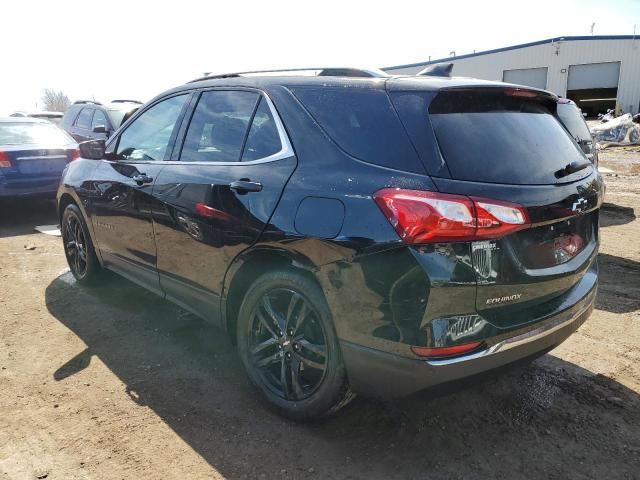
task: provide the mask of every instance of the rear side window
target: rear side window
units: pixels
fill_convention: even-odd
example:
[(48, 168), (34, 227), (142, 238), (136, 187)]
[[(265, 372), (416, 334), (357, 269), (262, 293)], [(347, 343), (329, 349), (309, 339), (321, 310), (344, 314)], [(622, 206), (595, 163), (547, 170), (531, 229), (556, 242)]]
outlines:
[(571, 135), (578, 141), (593, 140), (580, 110), (575, 104), (558, 104), (557, 109), (557, 115), (565, 126)]
[(94, 109), (90, 108), (83, 108), (77, 118), (75, 122), (75, 126), (79, 128), (86, 129), (90, 129), (91, 125), (92, 117)]
[(239, 161), (248, 128), (259, 98), (258, 93), (239, 91), (208, 91), (203, 93), (197, 105), (187, 131), (180, 159), (184, 161), (227, 162)]
[(253, 118), (243, 153), (242, 158), (243, 161), (248, 161), (260, 159), (268, 157), (279, 152), (282, 148), (276, 124), (268, 104), (263, 96)]
[(533, 98), (507, 96), (503, 90), (491, 91), (460, 91), (442, 92), (435, 97), (429, 108), (430, 117), (437, 140), (452, 177), (456, 179), (482, 182), (516, 184), (550, 184), (577, 180), (591, 174), (591, 168), (585, 168), (567, 178), (559, 173), (571, 162), (583, 163), (587, 160), (551, 111), (552, 105)]
[(292, 91), (328, 135), (345, 151), (350, 155), (366, 162), (401, 170), (424, 172), (416, 153), (406, 134), (388, 97), (387, 93), (383, 90), (334, 87), (291, 87)]
[(93, 118), (91, 127), (92, 129), (100, 125), (108, 128), (108, 121), (105, 115), (102, 111), (96, 109)]

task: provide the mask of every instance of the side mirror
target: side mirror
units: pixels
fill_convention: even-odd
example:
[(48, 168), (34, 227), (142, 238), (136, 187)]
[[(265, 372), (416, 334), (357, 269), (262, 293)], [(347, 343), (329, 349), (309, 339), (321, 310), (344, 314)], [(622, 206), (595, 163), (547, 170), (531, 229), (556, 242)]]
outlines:
[(107, 133), (107, 129), (105, 125), (96, 125), (93, 129), (93, 133), (102, 133), (106, 134)]
[(80, 158), (100, 160), (104, 158), (105, 152), (105, 141), (100, 139), (89, 140), (89, 141), (82, 142), (79, 144)]

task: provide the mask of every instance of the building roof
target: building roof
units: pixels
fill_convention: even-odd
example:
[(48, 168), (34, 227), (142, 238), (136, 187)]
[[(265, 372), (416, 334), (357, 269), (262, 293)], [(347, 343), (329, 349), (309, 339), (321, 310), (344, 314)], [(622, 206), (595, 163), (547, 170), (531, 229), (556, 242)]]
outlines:
[(557, 37), (521, 44), (468, 54), (450, 57), (446, 57), (429, 61), (416, 63), (384, 67), (383, 70), (406, 68), (425, 66), (438, 63), (455, 61), (461, 59), (475, 57), (490, 54), (519, 49), (562, 41), (613, 40), (631, 40), (640, 39), (640, 35), (591, 35), (587, 36), (567, 36)]

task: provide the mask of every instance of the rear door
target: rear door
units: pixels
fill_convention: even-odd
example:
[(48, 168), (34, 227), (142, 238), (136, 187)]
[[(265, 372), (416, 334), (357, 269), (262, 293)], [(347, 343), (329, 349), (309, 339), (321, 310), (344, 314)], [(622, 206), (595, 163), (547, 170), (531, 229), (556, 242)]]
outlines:
[[(433, 176), (433, 181), (441, 192), (514, 203), (525, 207), (529, 218), (528, 227), (500, 238), (471, 243), (471, 259), (478, 278), (476, 307), (483, 316), (499, 327), (509, 328), (540, 317), (545, 308), (551, 308), (586, 276), (594, 276), (598, 239), (598, 209), (602, 201), (603, 183), (595, 168), (555, 116), (555, 99), (541, 92), (512, 88), (461, 88), (414, 96), (427, 100), (429, 114), (422, 134), (432, 136), (436, 151), (446, 169)], [(404, 115), (404, 121), (412, 121), (409, 115)], [(590, 277), (590, 288), (596, 281)]]
[(102, 160), (94, 172), (92, 180), (86, 186), (95, 193), (89, 199), (94, 230), (103, 260), (107, 266), (124, 276), (156, 292), (161, 293), (156, 268), (156, 251), (152, 221), (152, 211), (161, 207), (153, 194), (156, 182), (164, 166), (164, 161), (169, 159), (179, 126), (191, 94), (179, 94), (161, 100), (151, 105), (131, 122), (128, 127), (109, 143), (106, 156), (109, 160)]
[(173, 155), (157, 179), (153, 197), (163, 208), (154, 211), (154, 227), (158, 256), (157, 264), (162, 288), (170, 299), (201, 316), (215, 321), (219, 312), (219, 300), (224, 276), (228, 266), (238, 253), (255, 243), (269, 221), (286, 183), (296, 166), (296, 159), (282, 124), (272, 103), (264, 93), (253, 90), (208, 90), (201, 92), (189, 120), (185, 123), (181, 142), (177, 142)]

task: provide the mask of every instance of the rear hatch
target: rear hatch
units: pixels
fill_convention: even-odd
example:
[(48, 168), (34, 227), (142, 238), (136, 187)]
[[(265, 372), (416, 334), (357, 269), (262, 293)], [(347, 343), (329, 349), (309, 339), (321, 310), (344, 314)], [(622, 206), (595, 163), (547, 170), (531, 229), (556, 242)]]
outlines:
[[(435, 147), (443, 166), (432, 178), (440, 192), (507, 202), (522, 206), (528, 218), (523, 228), (499, 238), (471, 242), (471, 259), (478, 281), (476, 307), (482, 316), (499, 328), (514, 328), (542, 318), (557, 309), (586, 274), (594, 269), (598, 242), (598, 209), (601, 203), (604, 186), (601, 178), (578, 144), (567, 132), (556, 115), (556, 98), (546, 92), (505, 86), (444, 89), (423, 98), (428, 102), (428, 120)], [(397, 96), (394, 101), (403, 117), (401, 96)]]

